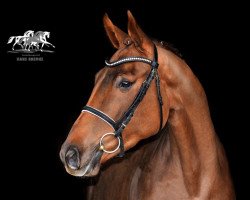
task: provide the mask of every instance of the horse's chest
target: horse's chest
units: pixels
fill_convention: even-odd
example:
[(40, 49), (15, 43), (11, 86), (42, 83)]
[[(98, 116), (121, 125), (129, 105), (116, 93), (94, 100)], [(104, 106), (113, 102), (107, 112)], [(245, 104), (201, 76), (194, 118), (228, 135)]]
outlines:
[(102, 173), (96, 185), (91, 187), (89, 199), (94, 200), (102, 199), (103, 200), (117, 199), (122, 200), (153, 200), (151, 199), (164, 200), (169, 196), (173, 199), (177, 199), (174, 197), (177, 193), (172, 192), (177, 190), (174, 187), (178, 186), (172, 185), (173, 181), (178, 181), (178, 177), (169, 177), (171, 180), (167, 180), (166, 174), (162, 174), (155, 171), (142, 171), (139, 167), (134, 169), (127, 166), (127, 167), (114, 170), (108, 170)]

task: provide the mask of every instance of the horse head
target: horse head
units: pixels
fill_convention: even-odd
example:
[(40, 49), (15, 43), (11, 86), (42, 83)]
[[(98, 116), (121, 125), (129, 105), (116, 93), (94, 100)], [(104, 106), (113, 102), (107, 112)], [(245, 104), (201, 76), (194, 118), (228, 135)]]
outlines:
[(46, 31), (43, 32), (43, 37), (45, 37), (49, 38), (50, 36), (50, 32)]
[[(89, 190), (95, 200), (107, 197), (112, 193), (112, 199), (119, 199), (130, 194), (135, 199), (159, 199), (159, 192), (161, 198), (178, 199), (234, 199), (234, 193), (226, 158), (223, 148), (215, 132), (210, 115), (205, 93), (201, 84), (188, 65), (162, 42), (152, 41), (141, 29), (130, 12), (128, 10), (128, 34), (124, 32), (113, 24), (106, 14), (103, 19), (106, 32), (112, 44), (117, 50), (104, 67), (95, 75), (95, 85), (91, 95), (86, 105), (72, 127), (68, 136), (61, 148), (60, 157), (68, 173), (75, 176), (94, 176), (99, 173), (101, 165), (116, 156), (122, 156), (124, 152), (136, 146), (128, 155), (125, 160), (114, 162), (104, 169), (95, 186)], [(153, 195), (152, 198), (145, 198), (149, 194)], [(131, 187), (137, 192), (131, 192)], [(139, 145), (139, 141), (144, 141)], [(120, 184), (124, 184), (121, 189)], [(155, 179), (151, 177), (159, 177)]]
[[(61, 160), (64, 164), (67, 171), (71, 174), (77, 176), (92, 176), (97, 175), (102, 164), (119, 154), (118, 148), (121, 141), (113, 136), (114, 129), (107, 123), (99, 117), (92, 113), (86, 112), (82, 112), (74, 124), (69, 134), (67, 139), (62, 146), (60, 153)], [(90, 108), (95, 108), (102, 113), (117, 121), (121, 118), (128, 109), (135, 98), (144, 81), (150, 72), (150, 66), (142, 62), (131, 62), (115, 67), (104, 67), (95, 75), (95, 85), (87, 104)], [(137, 24), (132, 14), (128, 10), (128, 34), (124, 32), (113, 24), (107, 15), (104, 16), (103, 21), (106, 32), (112, 44), (117, 50), (111, 58), (109, 62), (114, 62), (123, 58), (130, 57), (142, 57), (150, 60), (154, 60), (154, 44), (150, 38), (145, 34)], [(133, 117), (130, 122), (124, 130), (122, 136), (124, 143), (124, 149), (127, 150), (135, 146), (140, 141), (156, 134), (160, 128), (160, 112), (156, 84), (153, 80), (147, 92), (147, 93), (136, 110)], [(166, 108), (163, 113), (165, 123), (169, 113)], [(165, 107), (168, 105), (168, 101), (164, 101)], [(105, 153), (102, 148), (105, 148), (107, 152), (113, 153)], [(114, 153), (112, 149), (118, 149)]]

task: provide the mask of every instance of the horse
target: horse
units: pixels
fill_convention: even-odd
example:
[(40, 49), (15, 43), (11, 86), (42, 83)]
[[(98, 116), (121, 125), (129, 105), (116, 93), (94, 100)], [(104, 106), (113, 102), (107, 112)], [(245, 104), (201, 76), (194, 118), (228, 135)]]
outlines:
[(34, 35), (34, 31), (30, 30), (28, 31), (26, 31), (23, 36), (11, 36), (8, 41), (7, 44), (11, 43), (13, 40), (14, 38), (15, 40), (15, 41), (12, 47), (12, 50), (14, 50), (14, 46), (17, 44), (21, 46), (22, 49), (24, 49), (24, 46), (22, 45), (22, 41), (24, 44), (29, 37), (33, 37)]
[[(54, 49), (55, 47), (55, 46), (48, 42), (47, 42), (46, 38), (49, 38), (50, 36), (50, 32), (44, 31), (45, 32), (41, 31), (39, 31), (35, 33), (34, 36), (33, 36), (29, 38), (25, 41), (25, 50), (26, 48), (29, 52), (32, 46), (35, 46), (37, 50), (43, 51), (43, 49), (42, 49), (45, 43), (47, 46), (51, 45)], [(39, 48), (39, 44), (42, 43), (42, 45), (40, 49)]]
[(48, 42), (47, 42), (46, 38), (49, 38), (50, 36), (50, 32), (45, 31), (45, 33), (44, 31), (41, 39), (41, 40), (45, 42), (42, 43), (41, 49), (41, 51), (45, 43), (47, 46), (51, 45), (54, 49), (55, 47), (55, 46)]
[(141, 29), (130, 11), (128, 11), (128, 34), (124, 32), (113, 24), (106, 13), (103, 19), (104, 25), (108, 37), (112, 44), (117, 50), (109, 61), (105, 61), (105, 66), (95, 75), (95, 84), (89, 100), (74, 123), (60, 151), (60, 158), (67, 172), (75, 177), (87, 177), (87, 200), (94, 200), (100, 199), (105, 200), (115, 199), (124, 200), (145, 200), (154, 199), (161, 200), (165, 199), (178, 200), (182, 199), (195, 200), (231, 200), (235, 199), (235, 194), (226, 155), (223, 147), (215, 131), (211, 117), (205, 92), (201, 84), (185, 61), (168, 48), (164, 46), (162, 42), (151, 40)]

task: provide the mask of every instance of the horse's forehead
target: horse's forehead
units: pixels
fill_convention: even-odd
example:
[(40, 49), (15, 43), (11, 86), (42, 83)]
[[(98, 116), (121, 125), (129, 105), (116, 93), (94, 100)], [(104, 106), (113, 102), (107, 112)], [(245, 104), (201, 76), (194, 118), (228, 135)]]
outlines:
[(110, 60), (111, 62), (116, 61), (122, 58), (126, 57), (137, 56), (141, 56), (141, 54), (131, 45), (129, 46), (127, 46), (117, 50), (113, 55)]
[[(126, 63), (126, 65), (122, 65), (115, 67), (107, 68), (107, 70), (103, 70), (101, 74), (106, 74), (103, 76), (114, 76), (122, 72), (123, 73), (130, 73), (135, 74), (139, 71), (141, 72), (137, 75), (142, 74), (143, 74), (147, 72), (148, 68), (145, 68), (141, 65), (145, 65), (145, 63), (139, 62), (135, 62), (131, 63)], [(124, 48), (118, 49), (113, 55), (110, 59), (110, 62), (114, 62), (119, 60), (123, 58), (130, 57), (146, 57), (143, 53), (138, 50), (132, 45), (131, 45)]]

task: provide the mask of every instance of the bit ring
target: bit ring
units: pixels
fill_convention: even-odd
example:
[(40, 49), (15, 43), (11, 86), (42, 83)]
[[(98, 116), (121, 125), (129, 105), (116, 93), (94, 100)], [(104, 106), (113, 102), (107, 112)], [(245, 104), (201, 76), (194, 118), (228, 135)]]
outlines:
[(106, 153), (110, 154), (116, 152), (120, 147), (121, 142), (119, 137), (116, 137), (118, 140), (118, 146), (113, 150), (106, 150), (104, 147), (103, 142), (102, 142), (105, 137), (109, 135), (114, 135), (115, 136), (115, 133), (110, 133), (112, 132), (108, 133), (107, 133), (102, 136), (100, 140), (100, 149)]

